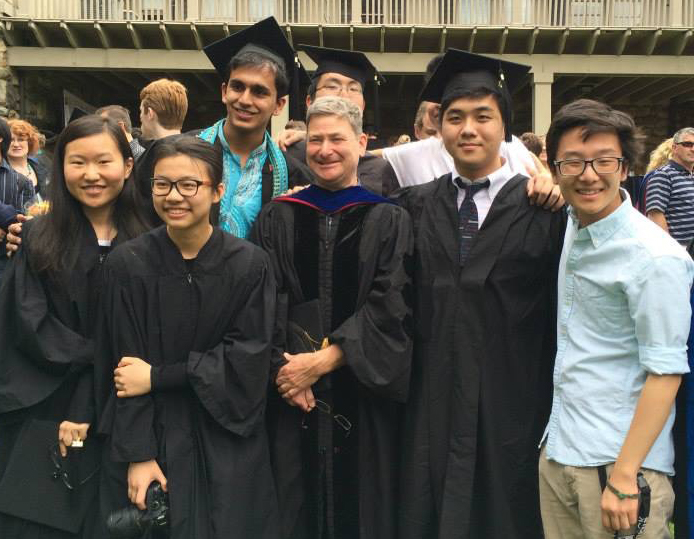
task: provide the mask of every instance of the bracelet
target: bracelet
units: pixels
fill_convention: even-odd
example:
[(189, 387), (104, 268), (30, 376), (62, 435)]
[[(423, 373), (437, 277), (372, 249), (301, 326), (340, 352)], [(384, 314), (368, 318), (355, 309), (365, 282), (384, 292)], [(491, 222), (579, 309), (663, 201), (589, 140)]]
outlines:
[(631, 494), (626, 494), (621, 492), (614, 487), (608, 480), (606, 483), (607, 488), (620, 500), (629, 499), (639, 499), (639, 493)]

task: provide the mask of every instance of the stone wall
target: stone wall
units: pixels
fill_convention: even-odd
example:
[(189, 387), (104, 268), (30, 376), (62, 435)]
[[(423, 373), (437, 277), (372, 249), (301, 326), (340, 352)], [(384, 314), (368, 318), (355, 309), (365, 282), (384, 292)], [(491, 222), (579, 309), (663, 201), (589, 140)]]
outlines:
[(18, 116), (20, 108), (20, 98), (19, 79), (14, 71), (8, 67), (7, 56), (7, 48), (4, 40), (0, 37), (0, 116), (10, 118)]
[(661, 106), (650, 106), (641, 104), (637, 105), (628, 105), (622, 104), (614, 105), (617, 109), (629, 114), (634, 118), (635, 122), (645, 137), (644, 146), (644, 153), (642, 157), (639, 169), (647, 165), (650, 152), (656, 148), (664, 139), (668, 138), (672, 135), (670, 123), (670, 113), (669, 106), (665, 103)]
[(684, 127), (694, 127), (694, 101), (690, 101), (685, 103), (672, 103), (673, 132)]

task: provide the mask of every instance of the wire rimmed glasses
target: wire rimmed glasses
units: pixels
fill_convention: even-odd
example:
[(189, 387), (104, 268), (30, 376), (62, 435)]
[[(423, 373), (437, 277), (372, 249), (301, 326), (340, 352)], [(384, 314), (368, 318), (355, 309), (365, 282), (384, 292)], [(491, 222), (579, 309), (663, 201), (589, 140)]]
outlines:
[[(352, 422), (342, 414), (334, 414), (330, 405), (324, 401), (315, 398), (315, 409), (332, 417), (334, 421), (338, 424), (344, 432), (345, 439), (349, 436), (352, 428)], [(301, 426), (302, 429), (308, 429), (308, 425), (306, 423), (306, 415), (305, 413)]]

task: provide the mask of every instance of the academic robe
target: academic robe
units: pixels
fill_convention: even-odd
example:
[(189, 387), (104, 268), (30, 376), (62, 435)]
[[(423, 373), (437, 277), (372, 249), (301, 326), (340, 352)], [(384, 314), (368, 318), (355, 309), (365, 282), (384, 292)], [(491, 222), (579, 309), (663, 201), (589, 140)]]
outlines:
[[(329, 341), (342, 347), (345, 365), (320, 379), (312, 388), (314, 396), (332, 407), (330, 415), (315, 408), (309, 415), (285, 403), (272, 383), (268, 408), (268, 426), (282, 520), (282, 538), (303, 539), (394, 539), (396, 535), (396, 507), (398, 483), (398, 426), (402, 403), (407, 399), (411, 360), (411, 308), (409, 303), (412, 238), (410, 218), (402, 209), (357, 187), (350, 188), (353, 195), (329, 212), (312, 203), (310, 194), (322, 189), (314, 185), (296, 195), (297, 199), (278, 198), (263, 208), (250, 237), (270, 254), (278, 285), (278, 332), (280, 345), (273, 354), (275, 371), (285, 362), (283, 340), (291, 311), (316, 299), (320, 305), (320, 323)], [(332, 416), (346, 417), (352, 427), (347, 433)]]
[[(74, 246), (80, 251), (72, 272), (52, 278), (37, 273), (28, 254), (32, 243), (32, 229), (43, 216), (24, 224), (21, 247), (11, 260), (0, 288), (0, 342), (2, 346), (0, 357), (0, 479), (3, 474), (18, 435), (25, 422), (34, 419), (60, 422), (67, 420), (79, 423), (94, 423), (93, 365), (94, 357), (93, 336), (97, 309), (101, 288), (104, 253), (100, 251), (93, 228), (85, 219), (83, 223), (85, 234), (81, 244)], [(32, 537), (53, 538), (92, 537), (90, 518), (85, 522), (82, 534), (71, 534), (0, 514), (0, 535), (15, 538)], [(94, 440), (94, 428), (87, 435)]]
[[(277, 505), (270, 465), (266, 432), (263, 427), (275, 310), (275, 284), (267, 255), (254, 245), (216, 229), (193, 262), (186, 263), (162, 226), (112, 251), (105, 268), (104, 331), (99, 343), (107, 355), (97, 379), (100, 383), (98, 395), (108, 395), (99, 429), (109, 435), (109, 463), (105, 461), (103, 517), (129, 504), (125, 483), (126, 463), (156, 459), (168, 479), (171, 539), (226, 539), (232, 537), (277, 539)], [(152, 391), (147, 395), (117, 399), (113, 385), (113, 369), (123, 356), (139, 357), (152, 365)]]
[[(388, 197), (400, 187), (397, 177), (393, 168), (389, 162), (382, 158), (372, 154), (367, 151), (364, 156), (360, 157), (357, 170), (358, 179), (361, 186), (373, 193), (384, 197)], [(288, 148), (286, 153), (296, 160), (302, 163), (306, 163), (306, 141), (302, 140), (297, 142)]]
[(513, 176), (497, 195), (477, 235), (463, 270), (459, 264), (457, 192), (449, 173), (430, 183), (402, 190), (395, 198), (412, 216), (415, 234), (415, 345), (411, 394), (403, 427), (400, 532), (401, 539), (537, 539), (542, 537), (538, 489), (538, 447), (551, 407), (553, 363), (556, 350), (556, 298), (557, 272), (566, 220), (564, 212), (552, 213), (528, 204), (525, 176)]

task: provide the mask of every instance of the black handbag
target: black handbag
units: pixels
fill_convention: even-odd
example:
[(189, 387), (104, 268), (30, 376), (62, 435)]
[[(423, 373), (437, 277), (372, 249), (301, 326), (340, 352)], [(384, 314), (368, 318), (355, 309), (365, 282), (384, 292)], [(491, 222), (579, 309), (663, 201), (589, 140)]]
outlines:
[(53, 421), (33, 420), (27, 421), (19, 432), (4, 474), (0, 480), (0, 512), (19, 518), (72, 533), (77, 533), (81, 528), (90, 505), (96, 500), (100, 459), (99, 441), (90, 438), (85, 440), (83, 448), (69, 448), (67, 457), (63, 458), (60, 454), (58, 443), (59, 424)]

